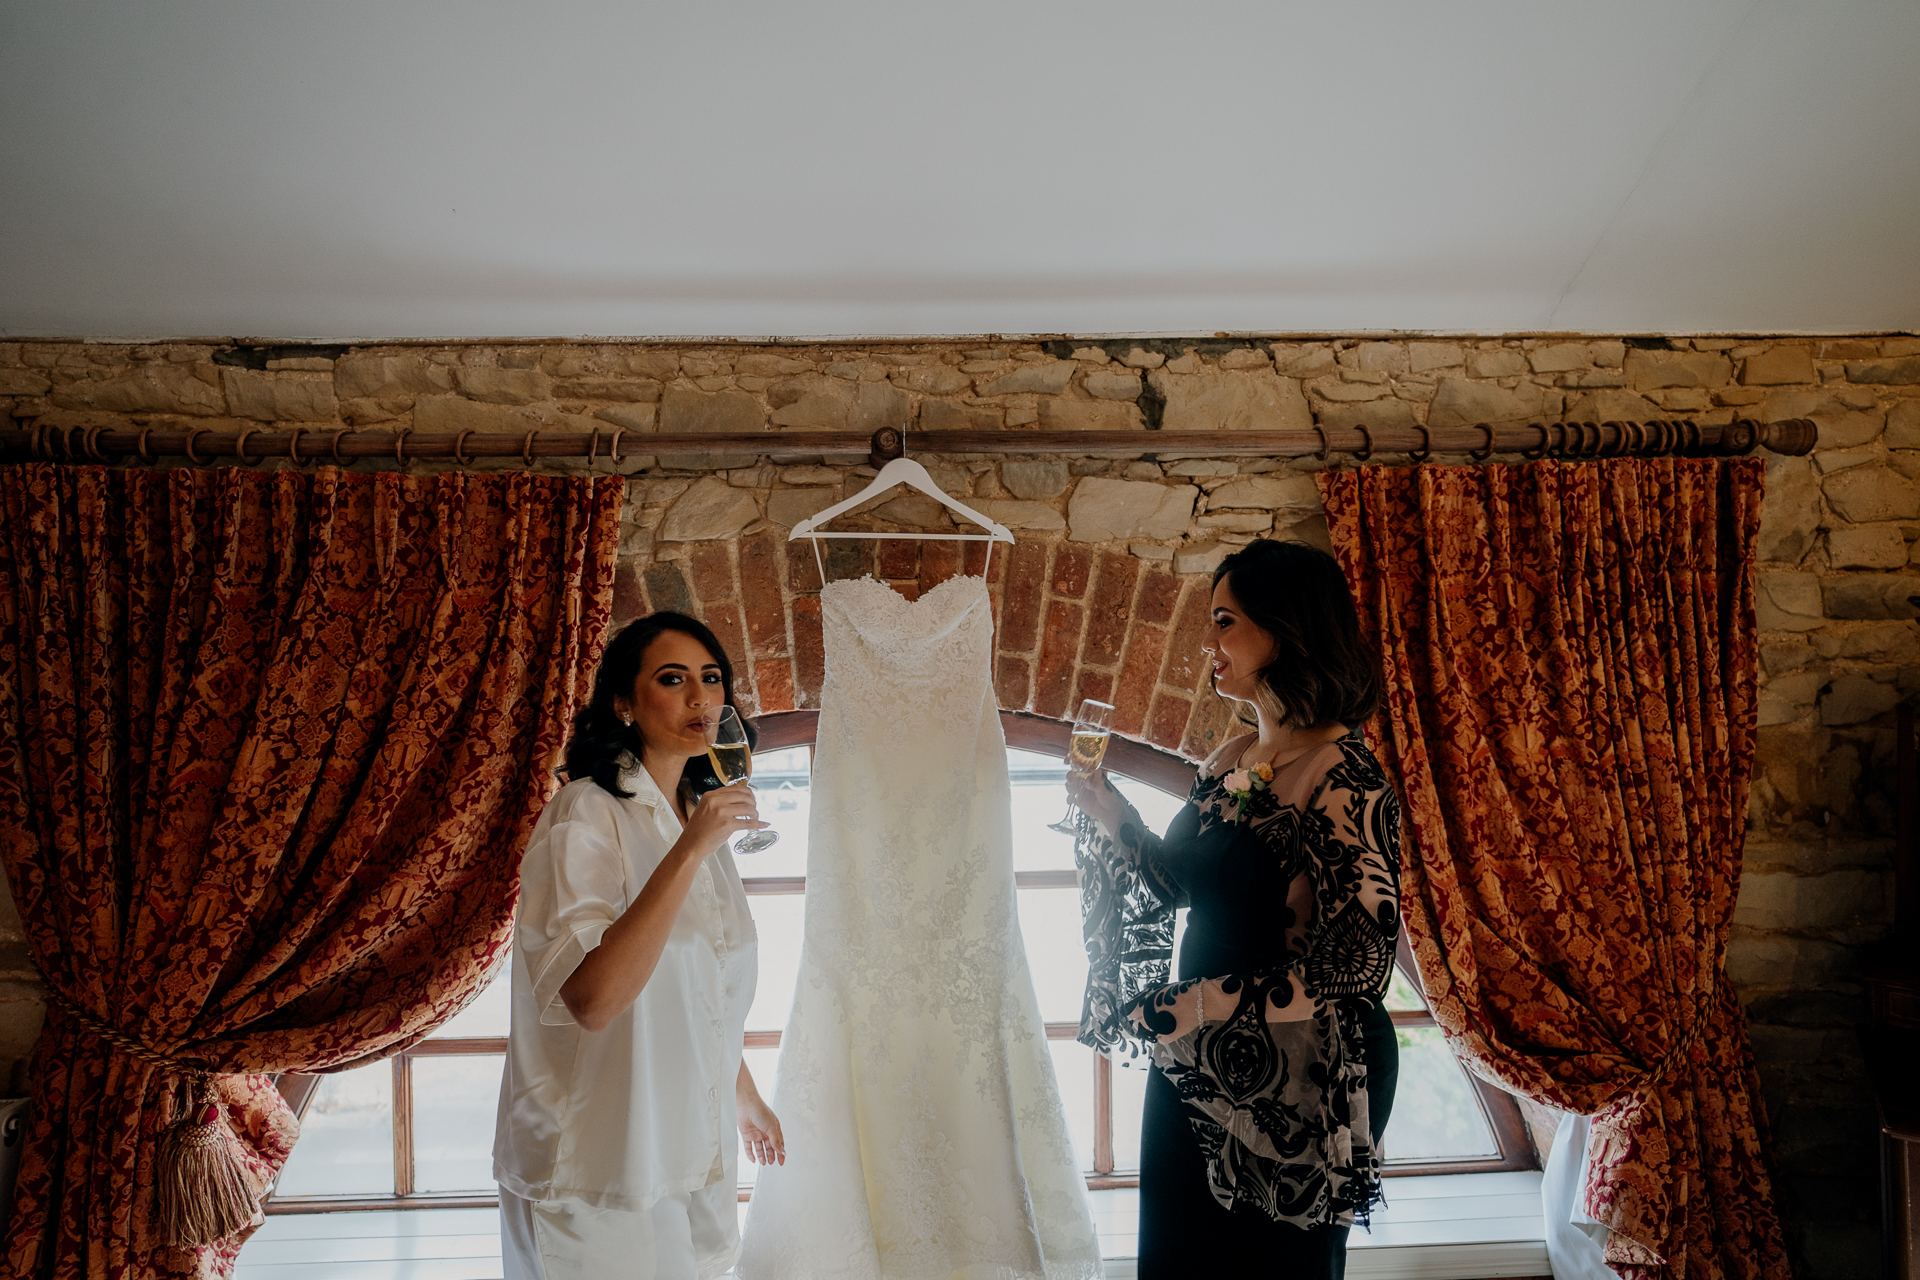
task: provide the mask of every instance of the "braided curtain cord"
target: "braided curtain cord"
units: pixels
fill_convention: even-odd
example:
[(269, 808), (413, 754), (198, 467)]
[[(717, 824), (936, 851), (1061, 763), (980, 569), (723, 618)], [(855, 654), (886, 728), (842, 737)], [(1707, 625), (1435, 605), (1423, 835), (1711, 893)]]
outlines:
[(87, 1010), (51, 984), (47, 993), (62, 1010), (96, 1037), (131, 1056), (170, 1072), (191, 1077), (206, 1077), (216, 1073), (204, 1062), (162, 1054), (117, 1029)]
[(161, 1237), (176, 1247), (189, 1249), (214, 1244), (258, 1223), (261, 1189), (240, 1158), (237, 1141), (227, 1126), (209, 1067), (205, 1063), (160, 1053), (104, 1021), (52, 986), (48, 989), (56, 1006), (94, 1036), (132, 1057), (184, 1078), (188, 1100), (162, 1135), (157, 1153), (154, 1211)]

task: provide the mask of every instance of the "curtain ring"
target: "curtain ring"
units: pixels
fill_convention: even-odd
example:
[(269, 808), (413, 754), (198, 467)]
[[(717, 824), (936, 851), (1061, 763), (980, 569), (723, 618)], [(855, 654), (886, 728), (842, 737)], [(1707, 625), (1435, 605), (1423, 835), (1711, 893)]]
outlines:
[(202, 427), (190, 429), (187, 438), (185, 450), (191, 462), (195, 465), (203, 466), (207, 464), (197, 456), (194, 446), (199, 434), (209, 432), (211, 428)]
[(1470, 459), (1476, 462), (1484, 462), (1493, 452), (1495, 441), (1495, 436), (1492, 428), (1487, 423), (1478, 423), (1477, 428), (1482, 434), (1482, 446), (1469, 452)]
[(523, 463), (530, 468), (534, 465), (531, 456), (530, 450), (537, 434), (537, 430), (529, 430), (523, 442)]
[(464, 453), (464, 440), (472, 433), (472, 429), (465, 429), (458, 433), (454, 445), (454, 455), (456, 459), (463, 468), (470, 467), (471, 461)]
[(402, 427), (395, 435), (395, 455), (397, 464), (404, 468), (406, 461), (404, 454), (404, 438), (413, 431), (412, 427)]
[(620, 439), (625, 429), (616, 427), (610, 446), (610, 464), (616, 466), (623, 460), (619, 450)]
[(1415, 464), (1427, 462), (1431, 454), (1431, 439), (1429, 429), (1423, 425), (1417, 425), (1413, 428), (1421, 433), (1421, 448), (1417, 451), (1409, 450), (1408, 456)]
[(242, 430), (236, 440), (235, 449), (236, 459), (249, 466), (256, 466), (261, 459), (251, 458), (246, 454), (245, 447), (247, 437), (260, 429), (258, 428), (250, 427)]
[(1687, 450), (1690, 456), (1698, 455), (1702, 450), (1702, 439), (1700, 429), (1697, 423), (1691, 420), (1687, 420), (1682, 425), (1687, 435)]
[(1319, 442), (1319, 448), (1315, 455), (1316, 459), (1323, 462), (1327, 460), (1329, 452), (1328, 442), (1324, 429), (1316, 425), (1312, 429)]
[(339, 447), (341, 439), (350, 429), (336, 429), (332, 434), (331, 450), (333, 460), (337, 466), (343, 462), (339, 453)]
[(309, 459), (303, 459), (299, 452), (299, 440), (307, 428), (293, 427), (290, 431), (287, 449), (290, 460), (297, 466), (303, 467), (308, 465)]
[(147, 441), (153, 430), (151, 426), (142, 428), (137, 441), (137, 447), (143, 463), (151, 466), (155, 460), (147, 453)]
[(1361, 434), (1364, 444), (1362, 449), (1353, 451), (1354, 461), (1359, 462), (1364, 462), (1370, 459), (1373, 449), (1373, 443), (1368, 427), (1356, 423), (1355, 429)]
[(589, 453), (587, 461), (590, 469), (591, 469), (596, 459), (598, 438), (599, 433), (597, 427), (591, 430)]
[(97, 447), (97, 441), (101, 433), (109, 429), (103, 425), (89, 428), (83, 442), (83, 448), (89, 457), (103, 464), (107, 463), (108, 459), (100, 453)]
[(61, 445), (63, 457), (70, 462), (74, 457), (74, 451), (72, 443), (72, 436), (74, 431), (83, 429), (75, 425), (70, 425), (62, 429), (62, 438)]
[(1548, 441), (1549, 437), (1545, 426), (1539, 423), (1531, 424), (1538, 437), (1534, 448), (1521, 451), (1521, 456), (1528, 461), (1538, 461), (1546, 456)]

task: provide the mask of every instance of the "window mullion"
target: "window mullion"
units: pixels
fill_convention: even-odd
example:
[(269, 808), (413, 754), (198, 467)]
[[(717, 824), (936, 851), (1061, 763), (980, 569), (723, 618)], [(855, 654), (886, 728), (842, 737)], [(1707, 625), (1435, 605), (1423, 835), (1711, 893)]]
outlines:
[(413, 1110), (411, 1083), (411, 1057), (403, 1051), (392, 1058), (393, 1081), (392, 1114), (393, 1138), (393, 1178), (395, 1195), (403, 1197), (414, 1195)]
[(1094, 1125), (1094, 1171), (1096, 1175), (1111, 1175), (1114, 1170), (1112, 1123), (1112, 1063), (1105, 1053), (1095, 1051), (1093, 1055), (1094, 1084), (1093, 1097)]

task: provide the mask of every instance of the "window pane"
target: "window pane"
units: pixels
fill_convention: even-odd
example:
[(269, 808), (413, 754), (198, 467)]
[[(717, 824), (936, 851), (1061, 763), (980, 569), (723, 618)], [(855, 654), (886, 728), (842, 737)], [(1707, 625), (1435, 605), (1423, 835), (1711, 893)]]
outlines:
[(1068, 810), (1064, 786), (1066, 771), (1063, 759), (1039, 753), (1009, 748), (1007, 756), (1011, 785), (1013, 864), (1015, 871), (1074, 869), (1073, 838), (1048, 829), (1048, 824), (1059, 821)]
[(1385, 1000), (1385, 1007), (1391, 1011), (1411, 1011), (1426, 1012), (1428, 1007), (1418, 990), (1396, 963), (1392, 970), (1392, 979)]
[(276, 1185), (276, 1196), (336, 1195), (390, 1195), (394, 1190), (392, 1171), (392, 1066), (387, 1060), (345, 1072), (323, 1076), (302, 1124), (299, 1140)]
[[(743, 1061), (754, 1079), (756, 1087), (762, 1098), (772, 1106), (776, 1098), (778, 1048), (751, 1048), (744, 1051)], [(759, 1166), (748, 1160), (744, 1147), (736, 1135), (738, 1147), (738, 1185), (751, 1186), (755, 1182)]]
[(1141, 1133), (1148, 1060), (1145, 1056), (1129, 1061), (1123, 1055), (1112, 1064), (1112, 1099), (1113, 1147), (1116, 1173), (1136, 1172), (1140, 1165)]
[(1071, 888), (1018, 890), (1016, 899), (1024, 945), (1043, 1020), (1077, 1022), (1081, 1016), (1088, 966), (1082, 935), (1078, 889)]
[(765, 894), (749, 896), (748, 901), (758, 935), (758, 969), (755, 996), (746, 1021), (747, 1030), (783, 1031), (788, 1020), (795, 989), (803, 939), (805, 897), (801, 894)]
[(759, 753), (754, 756), (752, 784), (761, 817), (780, 835), (779, 843), (753, 854), (736, 854), (736, 863), (742, 877), (798, 876), (806, 874), (809, 813), (809, 748), (803, 746)]
[(511, 953), (510, 949), (488, 986), (474, 1001), (435, 1031), (432, 1038), (491, 1037), (506, 1037), (509, 1033), (510, 1025)]
[(1116, 774), (1109, 774), (1118, 790), (1135, 808), (1148, 828), (1155, 833), (1164, 834), (1172, 820), (1184, 806), (1185, 795), (1172, 795), (1152, 785)]
[(1093, 1050), (1072, 1040), (1050, 1040), (1048, 1044), (1053, 1060), (1056, 1080), (1076, 1158), (1083, 1172), (1092, 1173), (1094, 1145), (1093, 1076)]
[(1499, 1154), (1496, 1141), (1469, 1080), (1436, 1027), (1402, 1028), (1397, 1030), (1400, 1058), (1396, 1093), (1383, 1144), (1385, 1158), (1394, 1162), (1492, 1158)]
[(414, 1112), (414, 1156), (415, 1190), (421, 1193), (493, 1190), (492, 1149), (504, 1060), (500, 1055), (413, 1057), (411, 1065)]

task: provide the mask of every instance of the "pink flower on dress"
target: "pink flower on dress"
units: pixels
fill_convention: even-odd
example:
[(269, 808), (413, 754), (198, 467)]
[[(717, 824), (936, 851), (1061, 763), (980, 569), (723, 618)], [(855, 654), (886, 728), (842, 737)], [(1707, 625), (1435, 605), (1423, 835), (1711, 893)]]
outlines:
[(1251, 789), (1251, 776), (1245, 768), (1228, 773), (1223, 781), (1224, 789), (1231, 793), (1246, 792)]

